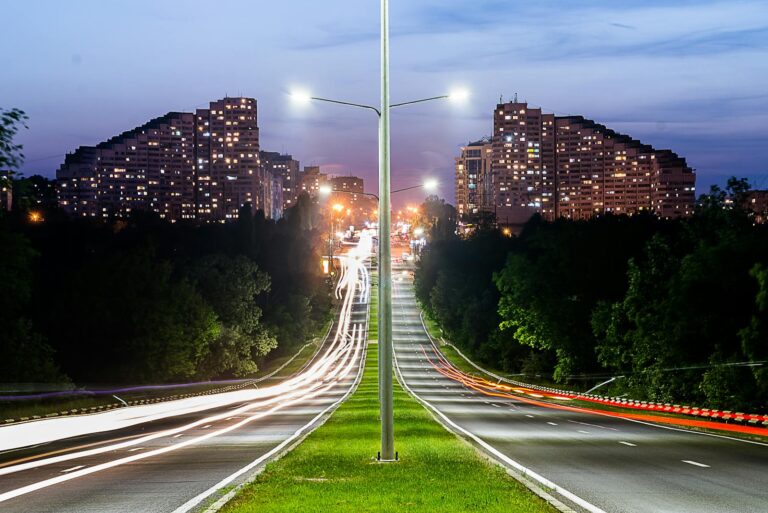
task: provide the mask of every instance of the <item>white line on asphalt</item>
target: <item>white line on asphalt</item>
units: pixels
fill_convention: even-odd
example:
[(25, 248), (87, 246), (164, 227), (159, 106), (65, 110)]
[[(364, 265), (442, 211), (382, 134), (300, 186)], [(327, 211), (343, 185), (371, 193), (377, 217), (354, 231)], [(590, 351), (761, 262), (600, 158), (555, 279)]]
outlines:
[(584, 430), (580, 430), (577, 432), (584, 434), (590, 434), (590, 432)]
[(619, 443), (624, 445), (632, 447), (636, 447), (636, 444), (629, 442), (623, 441), (619, 441)]
[(568, 422), (594, 427), (610, 430), (617, 431), (619, 430), (617, 429), (603, 426), (595, 424), (593, 424), (582, 422), (570, 420), (568, 420)]
[(137, 448), (132, 448), (127, 451), (128, 452), (134, 452), (140, 450), (144, 449), (142, 448), (144, 447), (135, 447)]
[(559, 424), (552, 422), (548, 422), (546, 423), (553, 426), (557, 426)]
[(183, 433), (179, 433), (179, 434), (173, 436), (172, 438), (178, 438), (183, 436), (184, 435)]
[(710, 466), (705, 464), (700, 463), (695, 461), (689, 460), (681, 460), (682, 462), (695, 466), (705, 468), (710, 468)]
[[(366, 361), (366, 353), (362, 352), (360, 356), (360, 362), (357, 375), (353, 384), (340, 399), (326, 408), (306, 424), (299, 428), (289, 437), (271, 450), (235, 472), (210, 488), (194, 497), (176, 509), (171, 513), (185, 513), (191, 510), (210, 495), (233, 481), (238, 477), (256, 467), (263, 462), (278, 453), (291, 443), (302, 435), (305, 431), (319, 420), (327, 413), (342, 403), (356, 389), (362, 375), (364, 366), (362, 362)], [(229, 492), (232, 496), (236, 493), (239, 488), (236, 488)]]
[(490, 404), (495, 407), (500, 408), (500, 405), (494, 403)]
[(209, 423), (208, 425), (202, 426), (201, 430), (202, 429), (206, 429), (212, 426)]
[(395, 354), (394, 363), (401, 385), (413, 396), (429, 408), (454, 430), (473, 440), (488, 452), (508, 466), (522, 473), (527, 477), (531, 478), (547, 488), (551, 489), (585, 509), (591, 513), (606, 513), (604, 510), (594, 505), (521, 464), (501, 452), (500, 451), (471, 432), (459, 426), (433, 405), (415, 393), (407, 384), (404, 380), (397, 362), (396, 352)]
[(526, 414), (526, 417), (530, 418), (534, 418), (534, 415)]
[(64, 470), (62, 470), (61, 473), (68, 473), (85, 467), (84, 465), (80, 465)]

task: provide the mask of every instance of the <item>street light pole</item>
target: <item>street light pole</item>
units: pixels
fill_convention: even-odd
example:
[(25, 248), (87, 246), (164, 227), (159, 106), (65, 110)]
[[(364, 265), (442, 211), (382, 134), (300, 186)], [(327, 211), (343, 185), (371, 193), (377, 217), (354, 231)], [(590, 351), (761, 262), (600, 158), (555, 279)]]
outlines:
[[(467, 91), (457, 91), (447, 95), (436, 96), (394, 104), (389, 104), (389, 9), (388, 0), (381, 0), (381, 88), (380, 107), (314, 96), (298, 91), (291, 92), (292, 99), (299, 102), (318, 101), (360, 108), (376, 112), (379, 122), (379, 247), (378, 256), (379, 282), (378, 287), (379, 309), (379, 339), (378, 343), (380, 398), (381, 436), (381, 448), (379, 459), (383, 461), (394, 461), (397, 455), (394, 450), (393, 417), (393, 383), (392, 300), (390, 231), (391, 233), (390, 194), (422, 186), (409, 187), (395, 191), (390, 191), (390, 108), (412, 105), (435, 100), (448, 99), (462, 100), (468, 96)], [(424, 184), (428, 189), (433, 185)]]
[(378, 321), (379, 325), (379, 339), (378, 344), (379, 362), (381, 437), (381, 461), (395, 461), (394, 438), (392, 363), (393, 365), (391, 255), (390, 222), (390, 113), (389, 90), (389, 9), (388, 0), (381, 0), (381, 100), (379, 124), (379, 192), (380, 196), (379, 207), (379, 277), (378, 283), (379, 305)]

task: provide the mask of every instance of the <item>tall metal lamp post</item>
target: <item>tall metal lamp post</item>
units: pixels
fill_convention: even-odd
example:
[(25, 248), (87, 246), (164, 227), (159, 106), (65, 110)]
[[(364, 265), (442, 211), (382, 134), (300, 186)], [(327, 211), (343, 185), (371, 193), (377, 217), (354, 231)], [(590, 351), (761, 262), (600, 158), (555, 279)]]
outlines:
[(395, 461), (393, 407), (393, 352), (392, 329), (392, 289), (390, 236), (391, 232), (390, 172), (390, 108), (403, 106), (443, 99), (452, 99), (461, 100), (467, 98), (467, 93), (463, 91), (394, 104), (390, 104), (389, 85), (389, 0), (381, 0), (381, 76), (380, 107), (319, 97), (300, 92), (291, 92), (292, 99), (302, 102), (319, 101), (366, 109), (376, 113), (379, 121), (379, 230), (378, 263), (379, 276), (378, 287), (379, 310), (378, 315), (379, 337), (378, 346), (381, 430), (381, 449), (379, 457), (380, 461)]

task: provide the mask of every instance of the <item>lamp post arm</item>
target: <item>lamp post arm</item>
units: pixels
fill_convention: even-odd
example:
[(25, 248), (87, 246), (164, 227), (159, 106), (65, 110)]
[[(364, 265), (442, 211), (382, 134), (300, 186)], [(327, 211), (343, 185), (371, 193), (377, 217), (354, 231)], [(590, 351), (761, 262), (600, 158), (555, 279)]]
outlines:
[(409, 190), (426, 187), (425, 186), (424, 184), (418, 184), (420, 185), (416, 185), (391, 191), (391, 194), (397, 193)]
[(381, 114), (380, 110), (375, 107), (363, 104), (330, 99), (326, 98), (318, 97), (310, 97), (311, 100), (321, 101), (331, 103), (349, 106), (373, 110), (380, 118)]
[[(373, 110), (378, 116), (381, 116), (381, 112), (378, 108), (368, 105), (320, 97), (315, 97), (313, 96), (309, 98), (312, 100), (325, 102)], [(390, 105), (390, 108), (405, 106), (415, 104), (449, 98), (449, 95), (441, 95), (432, 97), (403, 102)]]
[(450, 97), (449, 95), (442, 95), (438, 96), (409, 101), (390, 105), (390, 108), (398, 107), (403, 106), (420, 103), (437, 100), (442, 99), (446, 99)]

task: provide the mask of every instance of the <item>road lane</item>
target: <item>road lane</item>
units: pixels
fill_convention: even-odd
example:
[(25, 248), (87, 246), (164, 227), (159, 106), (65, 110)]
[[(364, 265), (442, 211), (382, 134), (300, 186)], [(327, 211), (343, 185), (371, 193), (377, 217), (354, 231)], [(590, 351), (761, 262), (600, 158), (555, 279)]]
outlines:
[(435, 367), (438, 357), (422, 324), (410, 277), (396, 272), (393, 301), (395, 353), (398, 368), (405, 383), (415, 394), (431, 405), (459, 428), (474, 436), (502, 455), (572, 493), (595, 512), (768, 512), (768, 446), (630, 421), (617, 417), (554, 409), (532, 404), (513, 398), (489, 397), (439, 372)]

